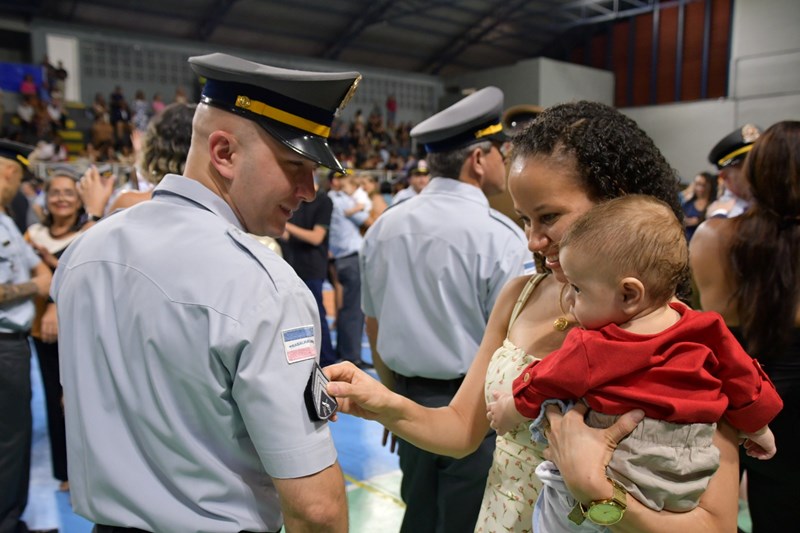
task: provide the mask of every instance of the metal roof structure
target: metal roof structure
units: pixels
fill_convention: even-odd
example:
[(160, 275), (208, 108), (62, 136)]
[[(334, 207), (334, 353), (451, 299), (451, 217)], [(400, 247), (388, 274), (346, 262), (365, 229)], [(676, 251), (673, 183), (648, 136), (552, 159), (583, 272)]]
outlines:
[(652, 0), (246, 0), (0, 0), (0, 14), (32, 19), (43, 19), (146, 34), (158, 38), (182, 39), (273, 53), (331, 60), (347, 63), (444, 76), (512, 64), (523, 59), (541, 56), (559, 58), (576, 38), (620, 19), (647, 13), (663, 7), (692, 3), (697, 0), (656, 1)]

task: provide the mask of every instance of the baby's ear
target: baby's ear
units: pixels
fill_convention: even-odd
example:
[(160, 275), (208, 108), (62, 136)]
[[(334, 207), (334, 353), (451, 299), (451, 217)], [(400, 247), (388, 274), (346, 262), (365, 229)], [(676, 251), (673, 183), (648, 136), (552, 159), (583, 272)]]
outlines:
[(625, 308), (633, 308), (642, 304), (645, 297), (645, 289), (643, 284), (638, 278), (632, 277), (625, 277), (619, 283), (619, 296), (621, 304)]

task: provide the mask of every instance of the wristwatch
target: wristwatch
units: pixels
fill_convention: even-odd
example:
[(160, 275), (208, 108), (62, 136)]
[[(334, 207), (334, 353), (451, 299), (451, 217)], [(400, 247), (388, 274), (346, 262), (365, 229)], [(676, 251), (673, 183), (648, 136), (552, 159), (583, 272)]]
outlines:
[(592, 501), (586, 509), (579, 503), (584, 516), (597, 525), (608, 526), (618, 523), (622, 519), (627, 508), (627, 490), (620, 484), (611, 478), (607, 478), (612, 485), (613, 489), (613, 493), (612, 498)]
[(603, 526), (611, 526), (621, 521), (627, 508), (627, 492), (625, 488), (616, 481), (607, 477), (613, 488), (613, 494), (610, 499), (596, 500), (589, 503), (587, 508), (579, 501), (568, 515), (569, 520), (580, 526), (586, 518), (595, 524)]
[(96, 222), (102, 219), (102, 216), (100, 216), (92, 214), (87, 213), (86, 216), (86, 221), (89, 222)]

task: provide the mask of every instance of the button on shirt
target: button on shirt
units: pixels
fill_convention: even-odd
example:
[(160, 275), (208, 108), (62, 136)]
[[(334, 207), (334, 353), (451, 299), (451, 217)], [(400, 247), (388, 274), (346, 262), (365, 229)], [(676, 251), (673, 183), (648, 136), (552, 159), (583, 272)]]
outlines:
[(71, 496), (75, 511), (95, 522), (158, 531), (202, 531), (225, 532), (277, 530), (283, 522), (272, 478), (295, 478), (316, 473), (336, 462), (336, 453), (326, 423), (311, 422), (302, 396), (317, 354), (291, 347), (298, 331), (305, 332), (306, 346), (319, 347), (319, 313), (312, 294), (284, 261), (244, 232), (229, 206), (198, 182), (169, 174), (156, 189), (154, 199), (108, 217), (72, 244), (59, 262), (51, 293), (59, 306), (61, 373), (65, 393)]
[[(27, 282), (31, 280), (31, 271), (42, 261), (39, 257), (28, 243), (27, 244), (12, 219), (6, 215), (0, 213), (0, 284), (18, 284)], [(6, 333), (17, 332), (25, 332), (30, 329), (35, 313), (35, 307), (32, 299), (28, 298), (22, 300), (0, 304), (0, 332)]]
[(336, 259), (357, 253), (361, 247), (363, 240), (359, 227), (367, 220), (369, 214), (366, 210), (361, 210), (347, 217), (346, 212), (356, 206), (356, 200), (348, 194), (342, 191), (330, 191), (329, 196), (333, 203), (333, 208), (329, 236), (329, 247), (332, 255)]
[(376, 317), (380, 324), (377, 347), (382, 359), (390, 369), (404, 376), (437, 379), (454, 379), (465, 375), (477, 351), (492, 308), (502, 288), (510, 279), (523, 274), (524, 264), (531, 256), (523, 233), (509, 218), (492, 209), (480, 189), (453, 179), (435, 177), (420, 194), (387, 210), (368, 231), (361, 254), (362, 306), (366, 315)]

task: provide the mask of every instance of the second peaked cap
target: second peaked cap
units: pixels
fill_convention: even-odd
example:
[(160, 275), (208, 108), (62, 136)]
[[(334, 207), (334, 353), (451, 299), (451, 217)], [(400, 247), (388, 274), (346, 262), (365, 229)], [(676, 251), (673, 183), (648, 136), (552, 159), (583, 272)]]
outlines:
[(220, 108), (256, 122), (280, 142), (301, 155), (323, 166), (339, 172), (346, 171), (329, 146), (328, 139), (334, 117), (348, 103), (361, 79), (359, 72), (322, 72), (287, 69), (257, 63), (223, 53), (213, 53), (208, 55), (189, 57), (189, 63), (195, 72), (207, 79), (200, 99), (203, 103)]
[(424, 145), (427, 153), (446, 152), (487, 140), (502, 142), (509, 138), (503, 130), (501, 118), (504, 100), (504, 93), (498, 87), (489, 86), (473, 93), (414, 127), (410, 132), (411, 136)]

